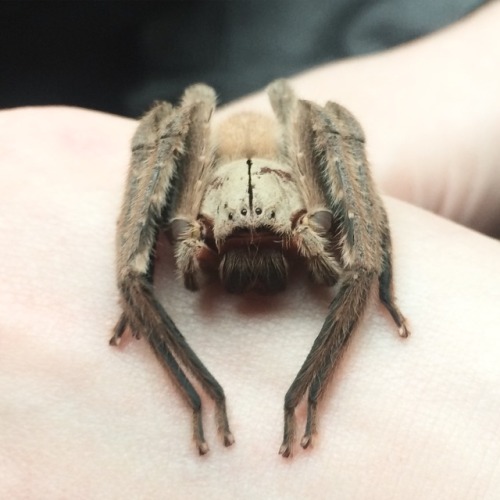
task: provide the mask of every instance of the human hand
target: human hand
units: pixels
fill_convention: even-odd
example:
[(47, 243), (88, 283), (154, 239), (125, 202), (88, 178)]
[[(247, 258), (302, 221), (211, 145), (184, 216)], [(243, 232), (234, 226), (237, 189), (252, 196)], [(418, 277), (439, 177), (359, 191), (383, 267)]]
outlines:
[[(393, 324), (375, 300), (370, 306), (319, 409), (319, 435), (312, 450), (297, 450), (293, 460), (284, 460), (277, 454), (281, 438), (283, 397), (321, 325), (331, 295), (296, 278), (286, 293), (263, 300), (229, 296), (215, 286), (193, 295), (176, 282), (167, 243), (160, 252), (158, 294), (184, 334), (226, 390), (236, 445), (225, 450), (214, 433), (213, 406), (204, 398), (204, 418), (211, 452), (200, 458), (190, 440), (190, 412), (144, 342), (125, 339), (117, 350), (106, 343), (119, 313), (114, 282), (114, 230), (128, 159), (128, 144), (135, 122), (112, 116), (74, 109), (43, 108), (6, 111), (0, 114), (0, 226), (2, 234), (0, 300), (0, 496), (7, 498), (186, 498), (263, 497), (412, 498), (495, 498), (500, 495), (498, 417), (500, 411), (498, 326), (500, 322), (498, 280), (500, 265), (499, 243), (409, 205), (387, 199), (394, 241), (396, 289), (400, 305), (411, 322), (412, 338), (400, 340)], [(392, 132), (389, 127), (370, 140), (372, 152), (382, 149), (376, 142)], [(303, 409), (297, 414), (303, 425)]]

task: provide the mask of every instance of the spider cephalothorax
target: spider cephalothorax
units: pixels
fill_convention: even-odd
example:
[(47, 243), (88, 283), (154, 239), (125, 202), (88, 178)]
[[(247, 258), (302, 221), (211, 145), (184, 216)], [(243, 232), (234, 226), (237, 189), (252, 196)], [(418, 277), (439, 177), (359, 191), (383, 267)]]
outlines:
[(330, 285), (337, 282), (337, 291), (316, 341), (285, 397), (285, 429), (280, 454), (290, 456), (295, 435), (295, 409), (308, 390), (308, 413), (305, 433), (300, 445), (307, 448), (316, 430), (316, 405), (357, 322), (364, 310), (372, 284), (378, 278), (380, 299), (391, 314), (402, 336), (409, 335), (404, 318), (397, 307), (393, 295), (390, 232), (383, 204), (375, 190), (366, 161), (363, 131), (353, 116), (342, 106), (329, 102), (324, 107), (297, 99), (286, 82), (279, 80), (267, 88), (276, 118), (253, 113), (239, 113), (212, 130), (210, 122), (215, 106), (215, 92), (205, 85), (195, 85), (187, 89), (179, 107), (160, 102), (142, 119), (132, 141), (132, 158), (124, 201), (119, 221), (117, 243), (118, 285), (121, 293), (123, 312), (110, 343), (116, 343), (128, 325), (135, 336), (144, 335), (164, 365), (176, 378), (194, 411), (194, 439), (201, 454), (208, 450), (203, 433), (200, 398), (182, 369), (190, 372), (216, 404), (218, 429), (226, 445), (233, 443), (226, 412), (225, 396), (221, 387), (198, 358), (154, 296), (152, 285), (154, 247), (160, 230), (167, 230), (174, 246), (177, 266), (188, 289), (198, 290), (203, 275), (216, 271), (227, 291), (239, 293), (252, 289), (268, 293), (282, 290), (286, 285), (289, 258), (300, 258), (315, 282)]
[[(317, 249), (310, 249), (308, 257), (313, 258), (311, 252), (315, 251), (325, 259), (332, 260), (330, 239), (326, 237), (331, 228), (332, 214), (325, 209), (309, 216), (309, 221), (304, 224), (304, 217), (307, 212), (292, 168), (286, 164), (263, 158), (249, 158), (232, 161), (215, 167), (201, 204), (200, 215), (191, 224), (184, 219), (174, 219), (171, 224), (172, 238), (176, 243), (178, 268), (185, 273), (187, 287), (195, 288), (197, 280), (191, 271), (194, 267), (199, 273), (217, 267), (222, 282), (228, 291), (237, 293), (252, 290), (274, 292), (284, 289), (287, 277), (288, 258), (304, 252), (300, 246), (303, 239), (300, 234), (304, 227), (313, 232), (317, 241)], [(195, 262), (184, 262), (186, 252)], [(188, 251), (193, 245), (198, 245), (196, 254)], [(333, 276), (323, 276), (324, 280), (330, 281)], [(249, 115), (241, 115), (242, 119), (247, 120)], [(253, 121), (257, 121), (259, 117), (252, 117)]]

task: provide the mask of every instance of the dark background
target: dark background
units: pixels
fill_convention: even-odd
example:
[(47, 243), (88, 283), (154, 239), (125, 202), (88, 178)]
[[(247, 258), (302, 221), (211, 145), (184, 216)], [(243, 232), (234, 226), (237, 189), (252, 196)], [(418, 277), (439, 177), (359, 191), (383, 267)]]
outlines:
[(480, 0), (213, 0), (197, 1), (181, 0), (157, 2), (71, 1), (62, 2), (42, 1), (0, 2), (0, 108), (38, 104), (69, 104), (137, 117), (156, 99), (175, 100), (187, 84), (204, 80), (217, 89), (222, 103), (262, 87), (274, 78), (289, 75), (323, 62), (380, 50), (420, 36), (457, 20), (484, 3)]

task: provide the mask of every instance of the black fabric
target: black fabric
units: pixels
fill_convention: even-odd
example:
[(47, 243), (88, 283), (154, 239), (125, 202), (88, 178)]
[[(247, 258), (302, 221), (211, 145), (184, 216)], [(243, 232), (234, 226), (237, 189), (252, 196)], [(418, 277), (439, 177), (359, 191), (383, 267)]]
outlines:
[(217, 88), (222, 103), (260, 88), (276, 77), (286, 76), (327, 61), (381, 50), (425, 34), (457, 20), (484, 3), (480, 0), (300, 0), (212, 0), (196, 1), (181, 0), (160, 2), (5, 2), (0, 2), (0, 107), (34, 104), (72, 104), (137, 117), (156, 99), (176, 100), (185, 85), (203, 80)]

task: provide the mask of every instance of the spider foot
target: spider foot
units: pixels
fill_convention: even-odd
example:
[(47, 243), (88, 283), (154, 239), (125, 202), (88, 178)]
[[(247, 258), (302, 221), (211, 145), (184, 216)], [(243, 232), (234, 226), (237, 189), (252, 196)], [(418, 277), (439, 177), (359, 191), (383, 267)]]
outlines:
[(115, 335), (114, 335), (110, 338), (109, 343), (109, 345), (112, 346), (117, 346), (119, 345), (120, 337)]
[(304, 449), (308, 448), (312, 443), (313, 439), (312, 434), (308, 433), (306, 433), (302, 438), (300, 442), (301, 447)]
[(113, 346), (117, 346), (120, 342), (122, 336), (125, 330), (127, 325), (127, 321), (125, 316), (126, 315), (122, 314), (119, 319), (113, 330), (113, 334), (109, 341), (109, 345)]
[(400, 336), (400, 337), (405, 338), (409, 337), (410, 333), (410, 332), (406, 323), (406, 320), (402, 319), (401, 323), (398, 327), (398, 332)]
[(199, 455), (205, 455), (209, 450), (208, 444), (204, 441), (197, 441), (196, 444), (198, 449)]
[(281, 446), (279, 450), (279, 454), (286, 458), (293, 456), (292, 448), (292, 443), (290, 442), (286, 442), (284, 441)]
[(230, 432), (228, 431), (223, 433), (223, 442), (225, 447), (231, 446), (235, 441), (233, 434)]
[(392, 296), (387, 284), (384, 282), (380, 289), (380, 296), (382, 303), (390, 314), (392, 318), (398, 329), (399, 336), (403, 338), (407, 338), (410, 334), (405, 317), (404, 317), (396, 303), (394, 297)]
[(296, 405), (295, 402), (290, 400), (290, 389), (285, 398), (285, 415), (284, 428), (283, 441), (281, 446), (279, 450), (279, 454), (286, 458), (293, 456), (293, 445), (295, 438), (296, 433), (295, 432), (296, 427), (294, 411)]
[(216, 417), (216, 421), (218, 433), (221, 436), (224, 446), (228, 447), (232, 445), (235, 441), (234, 437), (230, 430), (229, 425), (225, 404), (223, 401), (222, 403), (217, 409)]

